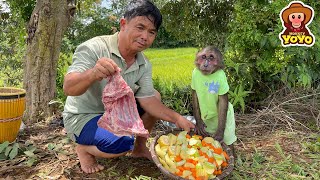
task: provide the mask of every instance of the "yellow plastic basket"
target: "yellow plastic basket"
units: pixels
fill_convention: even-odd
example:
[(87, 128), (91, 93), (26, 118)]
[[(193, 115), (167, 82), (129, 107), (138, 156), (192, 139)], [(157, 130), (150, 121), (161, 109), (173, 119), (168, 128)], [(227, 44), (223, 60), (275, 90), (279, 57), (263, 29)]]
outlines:
[(19, 130), (21, 123), (23, 114), (25, 110), (25, 99), (26, 91), (23, 89), (16, 88), (12, 87), (0, 87), (0, 143), (7, 141), (11, 142), (15, 140), (19, 131)]

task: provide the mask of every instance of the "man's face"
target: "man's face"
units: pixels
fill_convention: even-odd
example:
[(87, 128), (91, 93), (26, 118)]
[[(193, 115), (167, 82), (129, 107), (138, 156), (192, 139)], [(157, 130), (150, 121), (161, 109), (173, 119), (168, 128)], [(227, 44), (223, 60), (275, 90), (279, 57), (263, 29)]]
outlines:
[(120, 23), (121, 27), (121, 30), (125, 36), (126, 45), (127, 45), (129, 49), (139, 52), (144, 50), (151, 46), (156, 36), (157, 32), (157, 31), (153, 23), (151, 18), (149, 19), (145, 16), (137, 16), (129, 21), (125, 19), (121, 19)]

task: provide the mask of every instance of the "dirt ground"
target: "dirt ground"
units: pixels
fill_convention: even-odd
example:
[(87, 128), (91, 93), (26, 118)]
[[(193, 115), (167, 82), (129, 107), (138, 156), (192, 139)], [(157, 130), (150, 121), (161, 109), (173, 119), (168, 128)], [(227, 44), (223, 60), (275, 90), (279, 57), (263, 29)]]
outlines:
[[(105, 170), (94, 174), (85, 174), (81, 171), (79, 161), (74, 151), (75, 144), (67, 138), (61, 126), (44, 123), (37, 123), (24, 129), (18, 136), (17, 141), (20, 145), (20, 147), (24, 147), (32, 145), (37, 148), (34, 152), (37, 161), (30, 167), (26, 166), (27, 156), (22, 153), (12, 160), (0, 161), (0, 179), (4, 179), (8, 180), (15, 179), (62, 179), (110, 179), (114, 180), (129, 179), (166, 179), (153, 162), (142, 158), (133, 158), (128, 155), (119, 158), (109, 159), (99, 159), (98, 161), (105, 166)], [(269, 130), (254, 127), (250, 128), (247, 127), (245, 121), (239, 121), (237, 131), (238, 140), (235, 145), (236, 152), (240, 154), (248, 154), (253, 153), (257, 150), (262, 150), (267, 156), (272, 156), (275, 160), (280, 159), (279, 154), (274, 149), (275, 142), (279, 143), (284, 152), (289, 152), (297, 157), (301, 156), (301, 147), (299, 143), (304, 134), (294, 134), (290, 137), (290, 133), (282, 133), (282, 131), (275, 131), (271, 134)], [(166, 129), (166, 126), (158, 125), (150, 140), (158, 133)]]

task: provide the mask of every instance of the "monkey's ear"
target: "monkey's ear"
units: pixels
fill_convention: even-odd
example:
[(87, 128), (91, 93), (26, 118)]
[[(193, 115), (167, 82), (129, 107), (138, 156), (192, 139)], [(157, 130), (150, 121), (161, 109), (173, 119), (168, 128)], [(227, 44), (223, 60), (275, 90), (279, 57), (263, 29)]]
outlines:
[(200, 69), (200, 64), (197, 59), (195, 59), (194, 63), (197, 68)]
[(224, 59), (219, 59), (219, 64), (218, 65), (220, 69), (224, 69), (225, 68), (225, 64), (223, 60)]

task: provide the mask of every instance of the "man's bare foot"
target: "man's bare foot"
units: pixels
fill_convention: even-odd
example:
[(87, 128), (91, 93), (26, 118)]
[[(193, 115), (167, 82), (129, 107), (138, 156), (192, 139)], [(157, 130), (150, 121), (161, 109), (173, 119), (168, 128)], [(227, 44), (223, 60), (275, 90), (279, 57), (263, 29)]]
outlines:
[(86, 151), (86, 147), (88, 146), (80, 145), (78, 144), (76, 148), (77, 155), (78, 155), (81, 167), (82, 170), (86, 173), (94, 173), (102, 170), (105, 168), (102, 165), (98, 164), (94, 156), (90, 154)]
[(143, 147), (135, 147), (131, 154), (131, 156), (135, 158), (139, 158), (141, 157), (146, 158), (152, 161), (151, 153), (150, 153), (149, 149), (145, 146)]

